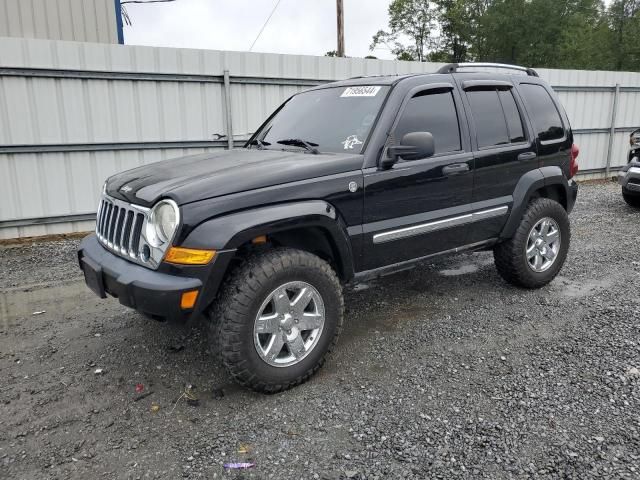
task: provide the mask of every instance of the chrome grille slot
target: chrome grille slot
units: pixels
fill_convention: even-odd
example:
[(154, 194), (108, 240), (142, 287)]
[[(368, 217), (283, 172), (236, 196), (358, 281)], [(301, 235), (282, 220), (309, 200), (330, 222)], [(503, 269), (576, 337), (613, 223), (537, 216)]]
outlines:
[(136, 215), (136, 219), (133, 231), (133, 234), (131, 238), (131, 246), (130, 251), (137, 252), (139, 248), (141, 234), (143, 225), (145, 218), (144, 214), (139, 213)]
[(118, 215), (119, 207), (114, 205), (112, 209), (108, 227), (108, 235), (107, 239), (108, 239), (109, 246), (113, 247), (113, 242), (116, 224), (117, 217)]
[(143, 229), (147, 219), (149, 209), (118, 200), (114, 198), (104, 195), (101, 201), (96, 222), (96, 234), (100, 243), (111, 252), (127, 258), (131, 261), (153, 268), (158, 265), (151, 264), (146, 260), (142, 258), (141, 251), (143, 246), (147, 244), (143, 237)]
[(104, 211), (102, 217), (103, 217), (101, 223), (101, 231), (104, 235), (104, 233), (106, 227), (106, 223), (109, 215), (110, 208), (113, 206), (105, 201), (104, 202)]
[(125, 253), (130, 253), (131, 239), (131, 227), (134, 214), (131, 210), (126, 213), (126, 216), (123, 233), (122, 234), (121, 249), (125, 249)]
[(106, 206), (106, 202), (103, 200), (101, 200), (97, 218), (96, 223), (96, 232), (98, 233), (102, 231), (102, 227), (105, 214)]
[(120, 208), (116, 222), (116, 227), (114, 239), (114, 247), (117, 249), (122, 247), (122, 233), (124, 224), (124, 220), (127, 212), (124, 208)]
[(103, 229), (102, 233), (105, 238), (106, 239), (108, 232), (108, 228), (107, 228), (110, 222), (111, 213), (113, 208), (113, 204), (107, 202), (105, 216), (103, 224)]

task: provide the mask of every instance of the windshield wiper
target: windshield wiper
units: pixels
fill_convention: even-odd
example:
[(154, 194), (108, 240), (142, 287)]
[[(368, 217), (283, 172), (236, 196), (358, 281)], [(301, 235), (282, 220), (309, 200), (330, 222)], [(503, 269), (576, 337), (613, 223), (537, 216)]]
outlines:
[(271, 143), (257, 139), (255, 139), (250, 142), (249, 141), (249, 145), (256, 145), (261, 151), (261, 149), (265, 149), (266, 147), (271, 145)]
[(320, 153), (316, 147), (319, 145), (317, 143), (309, 142), (302, 139), (294, 138), (290, 139), (283, 139), (276, 142), (276, 143), (286, 145), (298, 146), (304, 148), (311, 153), (316, 154)]

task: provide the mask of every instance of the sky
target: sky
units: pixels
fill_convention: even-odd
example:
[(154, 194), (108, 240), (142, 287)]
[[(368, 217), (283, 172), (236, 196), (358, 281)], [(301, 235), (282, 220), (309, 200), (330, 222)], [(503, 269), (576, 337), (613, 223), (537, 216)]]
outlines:
[[(177, 0), (169, 3), (158, 3), (149, 5), (127, 4), (126, 9), (134, 25), (124, 27), (125, 44), (190, 48), (248, 51), (274, 6), (277, 0)], [(327, 51), (336, 50), (336, 0), (280, 0), (278, 7), (256, 43), (252, 51), (259, 52), (316, 55), (324, 55)], [(360, 57), (371, 55), (385, 59), (395, 58), (386, 48), (378, 48), (372, 52), (368, 49), (373, 36), (378, 30), (387, 28), (389, 0), (344, 0), (345, 34), (345, 52), (347, 56)]]

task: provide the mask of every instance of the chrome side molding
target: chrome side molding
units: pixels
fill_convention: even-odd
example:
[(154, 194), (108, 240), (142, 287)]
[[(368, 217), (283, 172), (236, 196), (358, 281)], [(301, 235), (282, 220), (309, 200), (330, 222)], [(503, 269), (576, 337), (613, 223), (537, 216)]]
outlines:
[(378, 244), (441, 230), (488, 219), (505, 215), (510, 207), (505, 205), (498, 207), (489, 209), (449, 218), (389, 231), (376, 234), (373, 237), (373, 243)]

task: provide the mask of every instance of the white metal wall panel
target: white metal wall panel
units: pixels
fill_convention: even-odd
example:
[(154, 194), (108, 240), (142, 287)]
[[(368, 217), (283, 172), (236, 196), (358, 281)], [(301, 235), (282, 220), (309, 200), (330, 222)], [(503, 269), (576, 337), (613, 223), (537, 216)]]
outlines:
[[(190, 82), (139, 82), (116, 80), (95, 80), (32, 78), (4, 76), (0, 78), (0, 105), (3, 111), (0, 115), (0, 144), (17, 145), (68, 143), (109, 143), (145, 141), (197, 140), (212, 139), (212, 134), (223, 132), (221, 85)], [(243, 112), (248, 112), (243, 91), (233, 96), (237, 118), (241, 118)], [(246, 86), (257, 100), (256, 86)], [(269, 105), (271, 109), (281, 101), (273, 99)]]
[[(218, 78), (218, 82), (157, 79), (132, 79), (50, 78), (20, 75), (0, 75), (0, 147), (24, 147), (60, 146), (61, 152), (0, 153), (0, 238), (66, 232), (86, 228), (91, 222), (77, 220), (43, 225), (37, 223), (51, 217), (89, 214), (95, 210), (100, 188), (105, 178), (119, 171), (162, 159), (200, 152), (206, 148), (162, 146), (162, 142), (207, 142), (226, 132), (224, 88), (219, 78), (228, 69), (232, 80), (230, 92), (233, 132), (237, 138), (247, 137), (285, 99), (306, 87), (294, 81), (327, 81), (362, 75), (433, 72), (440, 64), (249, 53), (143, 47), (12, 38), (0, 38), (0, 68), (49, 69), (70, 71), (119, 72), (134, 74), (206, 75)], [(620, 129), (640, 126), (640, 92), (624, 91), (625, 87), (640, 87), (640, 74), (634, 73), (540, 70), (541, 76), (557, 87), (561, 100), (571, 120), (581, 152), (580, 165), (582, 170), (603, 169), (607, 155), (614, 85), (620, 84), (623, 88), (619, 96), (616, 125)], [(611, 167), (621, 166), (626, 162), (628, 132), (618, 131), (614, 136)], [(71, 151), (73, 145), (114, 144), (113, 148), (100, 151)], [(233, 83), (234, 77), (257, 77), (273, 84)], [(34, 8), (40, 0), (30, 0), (25, 8), (13, 0), (2, 5), (4, 9)], [(77, 15), (64, 17), (76, 34), (80, 33), (82, 24)], [(100, 3), (82, 8), (81, 13), (99, 12)], [(153, 147), (116, 147), (128, 143), (150, 143)], [(39, 17), (34, 17), (34, 25), (45, 28)], [(20, 226), (2, 227), (8, 220)], [(566, 88), (577, 86), (584, 87), (580, 92)], [(65, 0), (69, 7), (77, 0)], [(0, 29), (7, 28), (0, 18)], [(272, 79), (291, 79), (288, 83)], [(597, 86), (599, 91), (585, 91)], [(46, 13), (52, 8), (47, 2)]]
[(114, 0), (0, 0), (0, 37), (13, 37), (36, 38), (85, 42), (118, 43)]
[(622, 91), (620, 95), (616, 120), (616, 127), (640, 127), (640, 91), (634, 92), (628, 92)]
[(560, 91), (558, 96), (568, 115), (573, 129), (596, 128), (607, 127), (610, 123), (611, 111), (613, 100), (613, 96), (612, 92), (608, 92)]
[(536, 69), (540, 76), (551, 84), (557, 86), (613, 86), (617, 83), (627, 86), (636, 86), (640, 85), (640, 73), (633, 72), (595, 71), (573, 70), (564, 70)]
[[(51, 216), (89, 214), (96, 211), (100, 188), (105, 178), (121, 171), (161, 160), (187, 155), (201, 153), (208, 150), (204, 148), (180, 149), (131, 150), (127, 151), (93, 152), (42, 153), (34, 154), (0, 154), (0, 220), (17, 219), (34, 219)], [(37, 224), (17, 227), (0, 228), (0, 239), (88, 230), (92, 229), (91, 222), (65, 222), (42, 225)], [(82, 226), (84, 230), (74, 228)]]
[(604, 167), (603, 161), (606, 157), (608, 145), (609, 137), (608, 133), (599, 133), (595, 134), (591, 133), (589, 134), (574, 134), (574, 142), (578, 145), (580, 150), (579, 161), (579, 166), (581, 170), (591, 170)]

